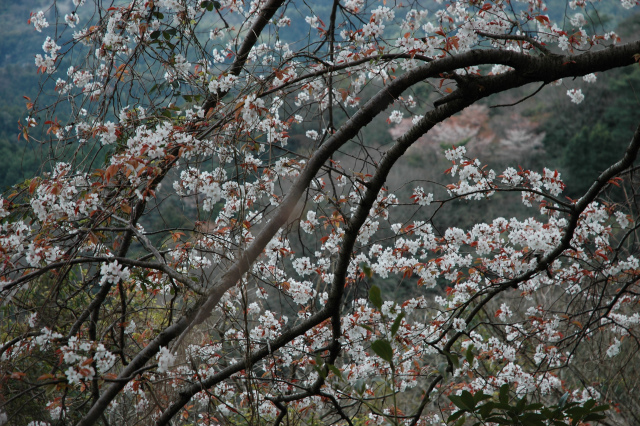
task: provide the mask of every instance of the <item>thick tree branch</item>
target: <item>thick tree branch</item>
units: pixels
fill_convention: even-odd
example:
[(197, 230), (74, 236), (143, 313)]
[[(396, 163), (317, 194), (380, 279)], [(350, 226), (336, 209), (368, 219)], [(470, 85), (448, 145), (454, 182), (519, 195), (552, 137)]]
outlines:
[[(595, 72), (632, 64), (634, 60), (633, 55), (640, 52), (640, 41), (602, 51), (567, 57), (544, 57), (536, 58), (515, 52), (487, 51), (473, 51), (431, 62), (406, 73), (392, 82), (365, 105), (317, 150), (270, 219), (245, 252), (240, 254), (239, 258), (213, 286), (206, 299), (199, 302), (184, 316), (165, 330), (134, 358), (120, 376), (127, 377), (132, 371), (141, 367), (163, 347), (191, 327), (204, 321), (210, 314), (224, 293), (233, 286), (247, 271), (279, 229), (285, 224), (302, 195), (318, 172), (333, 153), (352, 138), (376, 116), (398, 98), (403, 91), (426, 78), (437, 76), (441, 73), (469, 66), (496, 63), (511, 66), (516, 70), (501, 75), (475, 78), (464, 90), (464, 99), (457, 99), (435, 110), (445, 118), (459, 111), (483, 97), (535, 81), (550, 82), (564, 77), (584, 75)], [(167, 424), (170, 419), (195, 393), (227, 378), (246, 367), (245, 361), (228, 367), (194, 387), (186, 389), (158, 420), (158, 424)], [(374, 185), (381, 185), (394, 162), (404, 153), (411, 143), (440, 121), (428, 121), (427, 115), (402, 138), (404, 142), (394, 145), (386, 163), (380, 165), (382, 170)], [(298, 326), (293, 327), (269, 345), (272, 351), (279, 349), (295, 337), (305, 332), (332, 314), (326, 307)], [(93, 423), (125, 384), (117, 383), (107, 389), (78, 426), (87, 426)], [(327, 307), (339, 305), (341, 293), (334, 283)], [(252, 364), (269, 354), (269, 349), (265, 347), (251, 354), (247, 361)], [(378, 190), (368, 190), (366, 198), (374, 197)], [(346, 276), (346, 267), (336, 272), (336, 276)], [(347, 266), (350, 253), (344, 255)], [(354, 220), (354, 224), (361, 222), (359, 218)], [(349, 241), (344, 241), (345, 248)]]

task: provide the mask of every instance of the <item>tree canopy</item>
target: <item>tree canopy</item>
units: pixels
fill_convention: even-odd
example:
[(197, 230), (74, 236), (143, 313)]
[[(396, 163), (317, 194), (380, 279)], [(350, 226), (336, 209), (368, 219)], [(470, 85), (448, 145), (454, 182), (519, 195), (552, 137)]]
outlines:
[[(34, 10), (28, 22), (45, 41), (34, 63), (43, 80), (38, 93), (28, 94), (19, 136), (43, 155), (40, 173), (6, 191), (0, 198), (0, 425), (139, 425), (331, 424), (576, 426), (606, 418), (607, 424), (634, 424), (640, 416), (636, 393), (640, 319), (636, 158), (640, 145), (640, 127), (627, 142), (603, 126), (616, 115), (591, 116), (579, 82), (598, 85), (598, 74), (639, 64), (640, 39), (623, 41), (598, 11), (632, 10), (635, 0), (593, 3), (492, 0), (382, 1), (336, 0), (312, 4), (297, 0), (137, 0), (112, 2), (73, 0)], [(555, 143), (575, 169), (569, 189), (558, 170), (532, 167), (530, 159), (543, 136), (531, 132), (531, 120), (514, 113), (499, 137), (483, 127), (490, 107), (513, 108), (531, 98), (561, 92), (571, 103), (561, 114), (574, 133)], [(504, 93), (517, 93), (520, 98), (502, 104)], [(638, 105), (631, 89), (624, 105)], [(586, 150), (603, 150), (598, 161)]]

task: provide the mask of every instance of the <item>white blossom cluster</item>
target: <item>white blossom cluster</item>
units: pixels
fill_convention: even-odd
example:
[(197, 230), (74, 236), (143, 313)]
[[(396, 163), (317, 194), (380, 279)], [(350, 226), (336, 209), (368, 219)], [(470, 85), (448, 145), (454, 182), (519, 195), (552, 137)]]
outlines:
[(128, 280), (130, 275), (129, 268), (126, 267), (124, 268), (116, 261), (111, 262), (102, 264), (100, 270), (101, 279), (100, 280), (100, 285), (108, 284), (118, 284), (119, 282)]
[[(538, 56), (541, 44), (569, 53), (618, 40), (616, 34), (592, 35), (582, 0), (569, 2), (571, 35), (551, 20), (540, 1), (524, 1), (522, 13), (503, 2), (436, 1), (430, 11), (378, 4), (372, 11), (364, 0), (342, 1), (339, 12), (348, 17), (328, 55), (316, 58), (278, 37), (293, 18), (276, 14), (268, 24), (278, 42), (260, 38), (239, 68), (229, 71), (228, 64), (237, 61), (242, 38), (264, 9), (265, 1), (215, 1), (217, 20), (202, 51), (175, 39), (195, 41), (195, 24), (206, 21), (207, 3), (194, 0), (160, 0), (134, 3), (110, 7), (99, 22), (81, 19), (75, 10), (63, 17), (69, 28), (81, 27), (69, 42), (86, 44), (89, 56), (56, 81), (55, 93), (74, 98), (76, 89), (84, 94), (69, 126), (50, 125), (50, 133), (71, 143), (94, 143), (109, 154), (103, 166), (88, 174), (76, 172), (77, 159), (54, 165), (52, 172), (20, 188), (26, 202), (0, 198), (0, 291), (9, 298), (41, 288), (20, 284), (30, 274), (79, 258), (67, 276), (81, 276), (88, 292), (97, 280), (100, 292), (118, 284), (134, 306), (182, 304), (209, 292), (224, 269), (252, 248), (313, 159), (308, 159), (321, 143), (332, 143), (338, 130), (328, 123), (294, 126), (325, 115), (330, 106), (358, 108), (370, 87), (382, 87), (424, 65), (477, 47)], [(324, 377), (322, 391), (341, 403), (377, 397), (384, 382), (399, 392), (421, 387), (437, 368), (430, 363), (447, 352), (482, 354), (486, 362), (464, 359), (454, 368), (455, 386), (444, 384), (438, 392), (495, 391), (509, 383), (519, 396), (563, 391), (565, 386), (554, 371), (572, 361), (561, 345), (573, 338), (602, 339), (602, 358), (616, 362), (640, 324), (635, 293), (615, 294), (615, 289), (638, 278), (640, 261), (632, 255), (619, 256), (613, 246), (633, 229), (633, 217), (618, 206), (593, 201), (579, 216), (570, 242), (564, 242), (571, 216), (560, 213), (577, 205), (561, 197), (565, 186), (558, 171), (545, 168), (540, 172), (509, 167), (500, 175), (467, 155), (464, 145), (445, 150), (452, 182), (440, 192), (425, 179), (395, 193), (386, 185), (371, 197), (372, 175), (388, 154), (353, 160), (328, 159), (291, 212), (239, 280), (222, 295), (215, 312), (219, 335), (211, 334), (185, 351), (193, 364), (174, 367), (178, 356), (165, 347), (157, 348), (155, 373), (143, 372), (126, 386), (111, 407), (114, 417), (121, 408), (156, 417), (142, 384), (152, 386), (160, 380), (173, 388), (212, 377), (251, 351), (267, 348), (269, 356), (211, 389), (195, 396), (200, 424), (214, 424), (204, 413), (208, 410), (232, 417), (243, 413), (250, 398), (261, 417), (274, 418), (280, 413), (270, 399), (292, 394)], [(68, 339), (46, 327), (2, 353), (3, 362), (56, 346), (66, 381), (81, 393), (83, 383), (115, 369), (119, 358), (107, 350), (110, 330), (122, 330), (126, 344), (142, 344), (150, 319), (107, 309), (100, 312), (113, 323), (102, 341), (85, 341), (80, 334)], [(491, 197), (496, 191), (519, 191), (526, 206), (537, 209), (529, 219), (498, 217), (486, 223), (440, 227), (425, 217), (406, 215), (399, 210), (429, 213), (460, 198), (467, 202)], [(163, 245), (152, 251), (145, 230), (131, 225), (135, 207), (161, 209), (164, 195), (158, 182), (167, 175), (185, 210), (198, 212), (189, 229), (162, 230)], [(98, 105), (126, 84), (140, 82), (139, 69), (127, 65), (149, 54), (163, 66), (143, 77), (158, 80), (157, 88), (129, 94), (144, 99), (129, 107), (127, 98), (106, 116)], [(272, 342), (334, 301), (337, 287), (348, 301), (340, 317), (341, 336), (336, 342), (327, 321), (310, 328), (282, 347), (271, 350)], [(385, 291), (382, 303), (362, 295), (377, 283), (390, 281), (411, 289), (411, 295), (393, 302)], [(35, 62), (42, 72), (54, 73), (64, 51), (48, 36)], [(156, 260), (125, 261), (113, 258), (125, 234), (135, 234), (134, 243)], [(605, 283), (600, 302), (610, 307), (602, 317), (587, 320), (569, 309), (594, 303), (590, 290)], [(394, 129), (405, 125), (417, 102), (409, 95), (387, 117)], [(456, 78), (513, 72), (506, 64), (454, 69)], [(320, 412), (331, 405), (329, 396), (314, 396), (290, 403), (298, 411)], [(320, 10), (305, 17), (312, 43), (329, 31)], [(502, 298), (487, 301), (481, 323), (467, 317), (468, 308), (498, 292)], [(216, 104), (206, 112), (189, 94), (216, 95)], [(305, 135), (300, 152), (288, 152), (289, 131)], [(341, 355), (326, 368), (319, 364), (333, 344), (339, 343)], [(368, 417), (372, 424), (383, 424), (392, 412), (386, 408)], [(49, 26), (41, 10), (29, 22), (40, 32)], [(254, 383), (257, 370), (268, 386), (248, 390), (237, 383)], [(391, 347), (392, 364), (374, 348), (377, 340)], [(585, 101), (581, 89), (569, 89), (566, 94), (575, 105)], [(596, 390), (573, 391), (572, 401), (586, 401)], [(552, 311), (537, 303), (545, 296), (558, 301)], [(289, 306), (291, 319), (274, 309), (276, 303)], [(55, 420), (65, 415), (54, 402), (49, 410)], [(26, 320), (32, 330), (44, 320), (39, 316)], [(425, 117), (413, 114), (413, 125), (425, 125)], [(370, 141), (361, 141), (362, 150), (378, 150)], [(485, 332), (488, 324), (501, 331), (492, 336)], [(561, 244), (566, 244), (560, 257), (550, 258)], [(595, 83), (596, 74), (586, 74), (583, 82)], [(445, 129), (432, 129), (445, 143)], [(448, 339), (460, 338), (453, 348), (446, 348)], [(621, 0), (624, 7), (635, 6), (634, 0)], [(29, 116), (26, 129), (37, 126)], [(354, 244), (345, 256), (346, 240)], [(0, 411), (0, 424), (9, 420)]]
[(156, 357), (158, 361), (158, 366), (157, 371), (160, 373), (167, 373), (174, 364), (176, 356), (170, 352), (168, 348), (164, 347), (160, 347), (160, 349)]
[[(42, 47), (45, 53), (44, 58), (41, 54), (37, 54), (35, 58), (35, 65), (40, 69), (47, 73), (52, 74), (55, 70), (55, 63), (58, 57), (58, 53), (61, 47), (57, 45), (55, 41), (48, 36), (45, 41)], [(36, 24), (36, 30), (38, 27)]]
[(35, 28), (38, 32), (42, 32), (42, 29), (49, 27), (49, 24), (46, 19), (43, 11), (40, 11), (35, 14), (31, 14), (31, 17), (29, 21)]
[(90, 380), (95, 376), (96, 372), (93, 367), (92, 360), (95, 364), (99, 374), (103, 375), (113, 367), (117, 359), (115, 355), (107, 350), (102, 343), (95, 344), (91, 342), (79, 340), (76, 336), (72, 336), (68, 340), (67, 344), (61, 348), (64, 363), (70, 366), (64, 371), (69, 384), (78, 384), (82, 381), (86, 380)]

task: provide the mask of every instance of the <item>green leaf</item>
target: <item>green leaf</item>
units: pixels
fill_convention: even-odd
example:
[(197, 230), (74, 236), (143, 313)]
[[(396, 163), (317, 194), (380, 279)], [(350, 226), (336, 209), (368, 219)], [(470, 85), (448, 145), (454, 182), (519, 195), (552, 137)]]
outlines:
[(503, 403), (495, 403), (494, 401), (494, 409), (503, 410), (509, 410), (512, 408), (509, 404)]
[(526, 413), (522, 416), (521, 417), (521, 421), (525, 422), (526, 421), (536, 421), (540, 422), (543, 420), (545, 420), (545, 416), (541, 413), (529, 412), (530, 413)]
[(446, 423), (449, 423), (454, 421), (461, 417), (466, 411), (467, 410), (459, 410), (449, 416), (446, 421)]
[(530, 404), (525, 407), (525, 410), (530, 411), (539, 410), (543, 408), (544, 406), (544, 404), (540, 403), (533, 403), (535, 404)]
[(359, 324), (357, 325), (373, 333), (374, 332), (373, 328), (368, 325), (364, 324)]
[(404, 318), (405, 314), (404, 312), (401, 312), (396, 318), (391, 328), (391, 332), (392, 336), (395, 336), (401, 324), (402, 319)]
[(361, 268), (366, 277), (369, 279), (372, 277), (373, 273), (372, 269), (370, 267), (367, 263), (363, 262), (360, 265)]
[(332, 364), (327, 364), (327, 366), (331, 372), (333, 372), (338, 378), (342, 380), (343, 378), (341, 371), (334, 365)]
[[(469, 394), (468, 398), (463, 398), (464, 392), (461, 396), (455, 395), (449, 395), (448, 398), (452, 401), (454, 405), (463, 410), (469, 411), (473, 411), (475, 405), (473, 401), (473, 397)], [(468, 392), (469, 391), (463, 391)]]
[(569, 394), (570, 393), (566, 392), (565, 393), (560, 399), (558, 405), (559, 408), (563, 408), (566, 403), (566, 402), (568, 398)]
[(443, 362), (439, 364), (437, 368), (440, 375), (446, 380), (447, 376), (447, 370), (448, 364), (445, 362)]
[(601, 413), (591, 413), (584, 417), (583, 422), (593, 421), (597, 421), (606, 419), (607, 416)]
[(493, 396), (485, 394), (481, 391), (478, 391), (473, 395), (474, 401), (476, 405), (480, 402), (491, 398)]
[(555, 410), (553, 411), (547, 408), (543, 408), (541, 411), (541, 412), (545, 417), (546, 419), (551, 420), (557, 417), (559, 410)]
[(369, 298), (373, 305), (380, 310), (382, 306), (382, 302), (381, 293), (379, 287), (378, 287), (374, 285), (370, 288), (369, 293)]
[(463, 416), (462, 418), (457, 421), (459, 422), (456, 422), (455, 426), (461, 426), (465, 423), (466, 419), (467, 418)]
[(388, 362), (392, 364), (393, 358), (393, 350), (390, 343), (386, 340), (379, 339), (372, 343), (371, 348), (379, 357)]
[(206, 8), (208, 11), (212, 11), (214, 7), (214, 5), (212, 1), (204, 1), (200, 3), (200, 7), (202, 8)]
[(520, 421), (522, 425), (523, 426), (545, 426), (545, 424), (543, 421), (533, 418), (527, 418), (525, 419), (521, 419)]
[(570, 408), (573, 407), (577, 406), (580, 404), (576, 402), (572, 402), (570, 403), (565, 404), (564, 409), (565, 411)]
[(444, 352), (444, 353), (456, 369), (457, 368), (459, 367), (459, 360), (457, 356), (457, 355), (448, 352)]
[(478, 408), (478, 412), (479, 412), (483, 420), (484, 420), (492, 414), (492, 411), (494, 407), (494, 403), (491, 401), (489, 401)]
[(507, 404), (509, 400), (509, 384), (505, 384), (500, 387), (499, 396), (499, 401), (502, 403)]
[(567, 410), (566, 409), (566, 413), (573, 419), (576, 420), (577, 418), (581, 418), (588, 414), (589, 410), (585, 407), (577, 406), (578, 407), (573, 407)]
[(473, 395), (469, 391), (465, 390), (463, 391), (462, 392), (461, 397), (465, 404), (471, 407), (471, 411), (473, 411), (474, 410), (476, 406), (476, 402)]
[(473, 358), (474, 358), (472, 350), (473, 350), (474, 346), (472, 343), (467, 349), (465, 355), (465, 357), (470, 366), (473, 364)]
[(490, 417), (486, 419), (486, 423), (487, 422), (502, 424), (511, 425), (513, 424), (512, 420), (508, 419), (504, 417), (496, 416), (492, 417)]
[(596, 405), (596, 401), (594, 399), (590, 399), (584, 403), (583, 406), (586, 409), (590, 411), (592, 407), (593, 407)]
[(325, 379), (327, 375), (326, 371), (322, 367), (324, 363), (322, 358), (321, 358), (319, 354), (317, 354), (315, 359), (316, 363), (312, 366), (317, 373), (318, 373), (321, 378)]
[(157, 39), (160, 36), (161, 32), (157, 30), (155, 30), (150, 34), (150, 38), (153, 40)]

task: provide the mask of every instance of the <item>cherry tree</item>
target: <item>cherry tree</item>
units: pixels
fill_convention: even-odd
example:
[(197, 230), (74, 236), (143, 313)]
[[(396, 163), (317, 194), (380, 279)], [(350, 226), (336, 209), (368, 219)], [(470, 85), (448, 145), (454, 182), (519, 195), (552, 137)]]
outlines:
[[(525, 86), (534, 95), (561, 90), (576, 104), (588, 101), (573, 80), (596, 81), (596, 74), (637, 62), (640, 40), (624, 44), (614, 32), (605, 32), (591, 3), (577, 0), (550, 11), (542, 1), (438, 1), (434, 3), (354, 0), (326, 2), (318, 6), (295, 0), (159, 0), (118, 2), (75, 0), (33, 12), (28, 23), (43, 35), (43, 51), (34, 60), (44, 78), (42, 93), (30, 94), (20, 137), (48, 148), (42, 174), (14, 187), (0, 198), (0, 298), (2, 305), (0, 328), (0, 424), (56, 425), (377, 424), (487, 424), (576, 425), (608, 416), (610, 424), (624, 424), (640, 414), (637, 403), (619, 395), (637, 356), (639, 265), (634, 176), (640, 129), (618, 162), (608, 165), (579, 199), (566, 198), (559, 172), (512, 167), (494, 170), (455, 145), (440, 153), (449, 164), (438, 180), (406, 180), (399, 189), (386, 186), (388, 176), (415, 142), (434, 128), (436, 139), (446, 136), (444, 121), (489, 96)], [(473, 210), (499, 196), (526, 207), (529, 217), (494, 217), (465, 229), (433, 225), (443, 207)], [(411, 117), (411, 126), (382, 146), (368, 127), (381, 122), (389, 128)], [(525, 143), (541, 144), (537, 136), (512, 133), (507, 140), (519, 153)], [(427, 100), (412, 94), (417, 89), (433, 92)], [(631, 10), (636, 1), (622, 0), (621, 6)], [(566, 113), (581, 114), (579, 104)]]

